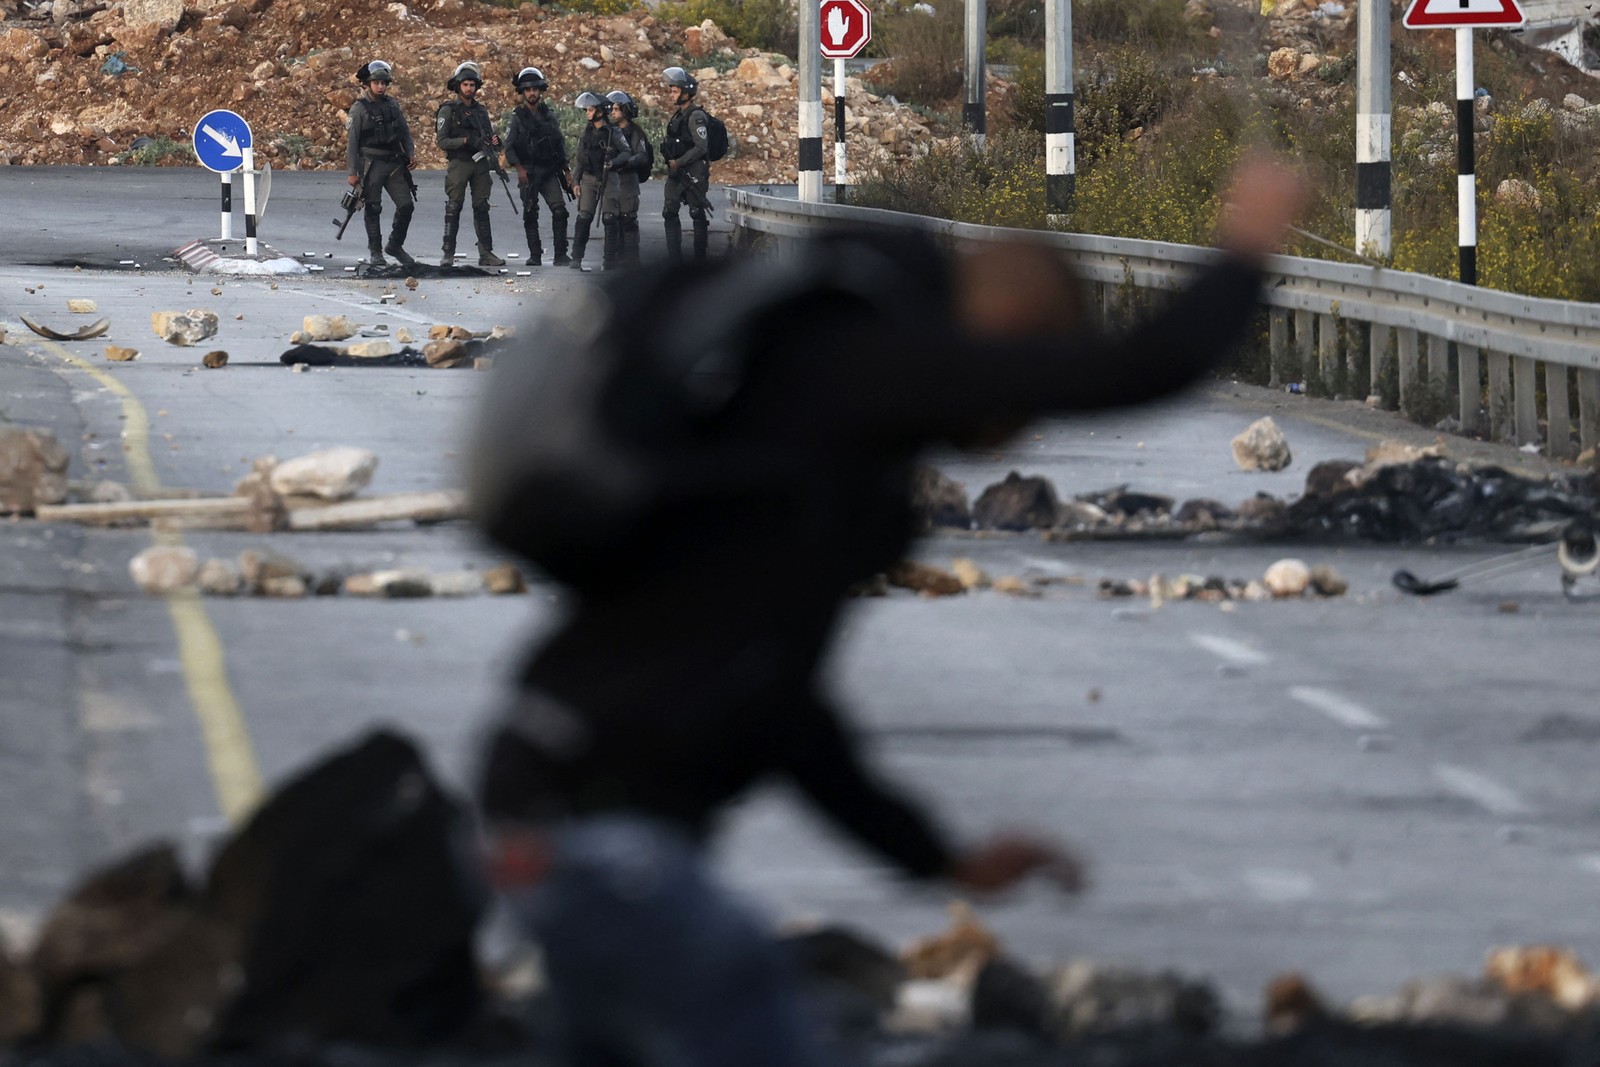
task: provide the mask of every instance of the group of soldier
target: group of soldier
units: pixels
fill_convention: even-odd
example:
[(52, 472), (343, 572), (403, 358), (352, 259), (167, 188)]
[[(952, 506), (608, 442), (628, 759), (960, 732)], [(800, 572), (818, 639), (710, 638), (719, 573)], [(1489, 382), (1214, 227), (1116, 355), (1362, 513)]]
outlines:
[[(454, 266), (461, 215), (470, 191), (479, 266), (501, 267), (506, 261), (494, 252), (489, 205), (494, 175), (506, 179), (506, 164), (517, 172), (530, 265), (542, 265), (543, 251), (539, 229), (539, 201), (549, 206), (555, 265), (590, 270), (583, 264), (594, 216), (599, 211), (603, 233), (603, 267), (608, 270), (638, 264), (638, 213), (640, 182), (651, 174), (654, 152), (638, 122), (638, 104), (627, 92), (582, 92), (574, 101), (587, 118), (573, 158), (546, 97), (550, 84), (538, 67), (524, 67), (512, 80), (518, 100), (503, 139), (479, 96), (484, 81), (480, 67), (471, 61), (459, 64), (446, 84), (451, 96), (436, 110), (436, 144), (447, 155), (445, 220), (440, 266)], [(401, 107), (390, 95), (393, 65), (377, 58), (363, 65), (355, 75), (365, 89), (349, 109), (347, 157), (348, 184), (361, 190), (371, 265), (386, 265), (390, 256), (405, 267), (416, 264), (404, 247), (416, 200), (414, 143)], [(709, 168), (707, 115), (696, 99), (698, 84), (681, 66), (663, 72), (673, 108), (660, 149), (666, 165), (663, 215), (669, 260), (683, 259), (680, 212), (686, 204), (691, 217), (693, 257), (706, 258), (709, 230)], [(395, 208), (387, 242), (381, 231), (381, 196), (386, 192)], [(567, 201), (576, 201), (577, 214), (569, 256)]]

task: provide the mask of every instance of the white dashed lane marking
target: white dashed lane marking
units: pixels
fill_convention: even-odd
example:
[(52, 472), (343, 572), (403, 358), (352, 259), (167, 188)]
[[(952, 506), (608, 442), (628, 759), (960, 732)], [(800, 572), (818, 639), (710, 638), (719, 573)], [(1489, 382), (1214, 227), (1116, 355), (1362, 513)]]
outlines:
[(1189, 640), (1195, 645), (1210, 652), (1227, 662), (1244, 666), (1260, 666), (1271, 662), (1271, 657), (1244, 643), (1216, 635), (1203, 633), (1190, 633)]
[(1389, 727), (1387, 721), (1359, 704), (1327, 689), (1296, 685), (1288, 690), (1288, 695), (1294, 700), (1318, 711), (1340, 724), (1353, 729), (1368, 730), (1380, 730)]
[(1493, 815), (1504, 817), (1527, 816), (1535, 813), (1533, 806), (1511, 789), (1477, 772), (1453, 765), (1437, 764), (1432, 768), (1434, 777), (1449, 791), (1480, 806)]

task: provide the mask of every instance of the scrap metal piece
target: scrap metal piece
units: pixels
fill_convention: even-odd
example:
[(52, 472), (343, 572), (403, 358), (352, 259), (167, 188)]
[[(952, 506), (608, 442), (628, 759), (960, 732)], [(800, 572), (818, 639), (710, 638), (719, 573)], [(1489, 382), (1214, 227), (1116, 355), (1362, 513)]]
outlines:
[(26, 316), (19, 316), (24, 324), (37, 335), (59, 341), (66, 341), (92, 339), (106, 333), (109, 328), (109, 318), (102, 318), (91, 324), (80, 328), (70, 333), (66, 333), (35, 323)]

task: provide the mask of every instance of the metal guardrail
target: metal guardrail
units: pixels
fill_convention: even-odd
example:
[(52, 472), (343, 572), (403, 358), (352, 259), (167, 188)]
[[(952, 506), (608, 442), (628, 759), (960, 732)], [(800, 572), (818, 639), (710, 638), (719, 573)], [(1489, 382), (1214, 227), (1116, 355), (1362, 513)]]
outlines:
[[(1269, 307), (1270, 386), (1308, 380), (1324, 391), (1387, 393), (1410, 415), (1453, 413), (1463, 431), (1522, 445), (1540, 443), (1549, 455), (1563, 459), (1600, 443), (1600, 306), (1515, 295), (1386, 268), (1278, 255), (1269, 261), (1265, 301)], [(1046, 244), (1068, 253), (1081, 275), (1098, 290), (1101, 306), (1110, 312), (1132, 289), (1170, 291), (1220, 254), (1215, 249), (1121, 238), (989, 227), (847, 205), (805, 203), (743, 190), (727, 190), (736, 240), (747, 241), (757, 235), (782, 242), (820, 231), (872, 224), (916, 228), (954, 243), (1027, 240)]]

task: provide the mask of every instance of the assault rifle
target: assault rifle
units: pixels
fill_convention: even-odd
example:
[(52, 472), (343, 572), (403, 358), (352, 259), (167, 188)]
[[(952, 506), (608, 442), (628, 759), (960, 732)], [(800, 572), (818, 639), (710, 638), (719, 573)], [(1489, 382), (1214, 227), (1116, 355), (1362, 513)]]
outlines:
[(362, 208), (365, 197), (365, 183), (372, 164), (370, 159), (363, 169), (359, 184), (347, 188), (340, 200), (340, 206), (346, 213), (342, 220), (335, 218), (331, 222), (336, 228), (336, 240), (341, 240), (355, 213)]
[(558, 179), (561, 187), (568, 201), (574, 201), (577, 197), (572, 183), (571, 170), (564, 167), (558, 174)]

